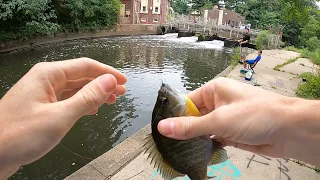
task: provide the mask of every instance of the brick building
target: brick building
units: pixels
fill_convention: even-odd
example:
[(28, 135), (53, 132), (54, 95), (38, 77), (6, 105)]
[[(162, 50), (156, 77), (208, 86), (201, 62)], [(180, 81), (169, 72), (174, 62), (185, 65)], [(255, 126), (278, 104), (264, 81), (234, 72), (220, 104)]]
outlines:
[(140, 18), (140, 22), (144, 24), (161, 24), (166, 22), (168, 18), (169, 4), (169, 0), (141, 0)]
[(122, 6), (120, 12), (120, 14), (119, 23), (124, 24), (161, 24), (166, 22), (168, 18), (169, 6), (169, 0), (121, 0)]
[(138, 24), (139, 22), (139, 15), (141, 4), (141, 0), (121, 0), (121, 4), (119, 22), (121, 24)]
[(208, 10), (203, 10), (203, 15), (204, 21), (210, 22), (212, 20), (216, 20), (216, 23), (219, 25), (226, 25), (235, 26), (237, 27), (241, 25), (245, 24), (245, 18), (239, 14), (233, 11), (223, 8), (219, 9), (218, 6), (214, 6), (212, 9)]

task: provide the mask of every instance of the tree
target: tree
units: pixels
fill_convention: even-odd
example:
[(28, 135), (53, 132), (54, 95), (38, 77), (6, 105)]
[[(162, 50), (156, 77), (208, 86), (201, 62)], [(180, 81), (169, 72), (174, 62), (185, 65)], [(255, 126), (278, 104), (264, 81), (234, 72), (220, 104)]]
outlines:
[(308, 23), (304, 26), (306, 27), (301, 28), (301, 42), (305, 44), (310, 38), (316, 37), (316, 38), (320, 39), (320, 23), (319, 19), (316, 19), (315, 16), (311, 16), (310, 18), (309, 16)]
[(192, 6), (192, 10), (199, 10), (206, 9), (210, 9), (214, 6), (212, 5), (218, 4), (219, 1), (217, 0), (191, 0)]
[(187, 14), (189, 13), (189, 9), (188, 2), (187, 0), (175, 0), (177, 1), (172, 1), (171, 4), (171, 6), (176, 13), (181, 14)]
[(6, 41), (29, 37), (53, 34), (63, 31), (69, 31), (90, 30), (107, 27), (110, 27), (116, 23), (120, 7), (120, 0), (39, 0), (20, 0), (4, 1), (0, 0), (0, 41)]

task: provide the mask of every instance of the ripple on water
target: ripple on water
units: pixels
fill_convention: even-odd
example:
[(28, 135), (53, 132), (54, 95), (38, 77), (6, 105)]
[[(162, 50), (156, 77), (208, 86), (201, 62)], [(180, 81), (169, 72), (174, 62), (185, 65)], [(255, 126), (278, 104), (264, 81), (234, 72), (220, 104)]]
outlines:
[[(167, 34), (163, 36), (156, 36), (110, 37), (91, 40), (77, 40), (43, 46), (38, 48), (34, 51), (17, 52), (1, 56), (0, 67), (0, 97), (28, 71), (32, 66), (38, 62), (85, 57), (92, 58), (116, 68), (127, 75), (128, 81), (126, 85), (127, 91), (126, 95), (118, 98), (116, 104), (102, 106), (96, 115), (84, 117), (80, 119), (61, 142), (76, 153), (86, 157), (95, 158), (104, 153), (149, 123), (159, 88), (162, 82), (167, 83), (184, 93), (196, 89), (227, 67), (228, 54), (221, 49), (223, 44), (217, 41), (207, 42), (197, 42), (197, 37), (177, 38), (177, 34)], [(54, 150), (38, 161), (19, 170), (11, 179), (15, 180), (26, 179), (62, 179), (86, 164), (82, 159), (58, 145)]]

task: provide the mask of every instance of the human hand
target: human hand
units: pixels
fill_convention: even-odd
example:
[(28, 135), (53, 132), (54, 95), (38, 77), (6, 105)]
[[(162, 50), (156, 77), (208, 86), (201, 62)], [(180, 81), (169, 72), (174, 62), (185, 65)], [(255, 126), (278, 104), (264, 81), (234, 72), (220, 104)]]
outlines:
[(127, 79), (122, 73), (111, 67), (96, 61), (86, 58), (82, 58), (72, 60), (52, 62), (45, 62), (37, 64), (14, 85), (0, 101), (0, 163), (0, 179), (8, 177), (16, 171), (20, 166), (28, 164), (42, 157), (56, 146), (71, 128), (78, 119), (85, 115), (95, 114), (100, 106), (106, 103), (111, 104), (116, 102), (116, 96), (125, 94), (126, 89), (122, 85), (126, 83)]
[(183, 117), (171, 118), (160, 121), (158, 128), (159, 132), (164, 135), (171, 138), (183, 140), (188, 139), (202, 135), (214, 135), (217, 140), (227, 146), (231, 146), (256, 153), (262, 154), (275, 157), (283, 157), (290, 154), (288, 151), (294, 151), (288, 147), (291, 142), (288, 138), (292, 134), (293, 128), (289, 128), (287, 124), (291, 124), (288, 114), (294, 116), (294, 110), (286, 107), (295, 103), (296, 99), (287, 97), (246, 84), (238, 82), (234, 80), (223, 78), (218, 78), (209, 82), (202, 87), (192, 92), (188, 95), (199, 109), (202, 116), (198, 117)]

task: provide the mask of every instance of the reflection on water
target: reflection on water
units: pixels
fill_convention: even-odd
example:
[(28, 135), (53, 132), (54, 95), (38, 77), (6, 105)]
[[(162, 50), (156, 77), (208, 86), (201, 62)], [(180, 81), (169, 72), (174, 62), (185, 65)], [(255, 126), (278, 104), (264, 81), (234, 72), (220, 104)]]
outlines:
[(163, 36), (151, 36), (119, 37), (72, 41), (44, 46), (31, 51), (12, 53), (0, 56), (0, 97), (34, 65), (38, 62), (59, 60), (83, 57), (89, 57), (114, 67), (126, 74), (128, 79), (126, 96), (120, 97), (115, 105), (105, 105), (100, 108), (99, 113), (93, 116), (87, 116), (80, 119), (57, 147), (41, 159), (29, 165), (22, 167), (11, 179), (26, 179), (30, 180), (39, 179), (62, 179), (83, 166), (91, 160), (106, 152), (113, 147), (142, 128), (150, 122), (152, 110), (162, 80), (185, 93), (198, 87), (210, 80), (228, 66), (228, 55), (223, 48), (223, 43), (218, 41), (196, 43), (196, 37), (182, 38), (176, 38), (178, 34), (168, 34)]

